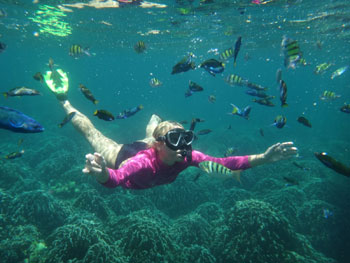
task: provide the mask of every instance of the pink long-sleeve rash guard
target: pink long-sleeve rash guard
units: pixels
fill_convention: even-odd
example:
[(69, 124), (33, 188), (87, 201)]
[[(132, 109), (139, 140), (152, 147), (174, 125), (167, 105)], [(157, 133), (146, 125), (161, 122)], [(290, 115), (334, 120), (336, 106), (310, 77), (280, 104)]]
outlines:
[(118, 169), (112, 169), (108, 168), (109, 174), (109, 178), (107, 182), (103, 183), (104, 186), (111, 188), (119, 186), (131, 189), (143, 189), (150, 188), (157, 185), (167, 184), (173, 182), (181, 171), (190, 166), (194, 166), (198, 167), (198, 163), (205, 161), (211, 161), (219, 163), (233, 170), (243, 170), (251, 167), (247, 156), (233, 156), (222, 158), (217, 158), (206, 155), (198, 151), (192, 150), (192, 161), (190, 162), (184, 161), (175, 163), (174, 165), (169, 166), (157, 158), (157, 154), (154, 148), (150, 148), (139, 152), (136, 155), (127, 160), (125, 164)]

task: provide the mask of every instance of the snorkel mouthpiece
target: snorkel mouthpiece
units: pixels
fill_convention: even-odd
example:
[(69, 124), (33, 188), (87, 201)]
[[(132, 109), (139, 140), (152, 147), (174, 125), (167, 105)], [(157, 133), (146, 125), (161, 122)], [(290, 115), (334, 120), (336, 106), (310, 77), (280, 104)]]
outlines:
[(190, 146), (186, 148), (181, 151), (181, 155), (182, 157), (186, 157), (187, 162), (190, 163), (192, 160), (192, 147)]

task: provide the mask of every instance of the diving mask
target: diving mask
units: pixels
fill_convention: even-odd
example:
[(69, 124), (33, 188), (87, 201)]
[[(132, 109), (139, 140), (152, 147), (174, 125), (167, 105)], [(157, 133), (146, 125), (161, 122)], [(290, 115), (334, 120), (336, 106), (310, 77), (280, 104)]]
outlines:
[(164, 141), (169, 148), (175, 151), (179, 149), (187, 149), (192, 143), (194, 139), (194, 133), (190, 130), (185, 130), (180, 128), (176, 128), (169, 131), (164, 135), (166, 136), (161, 136), (157, 138), (157, 141)]

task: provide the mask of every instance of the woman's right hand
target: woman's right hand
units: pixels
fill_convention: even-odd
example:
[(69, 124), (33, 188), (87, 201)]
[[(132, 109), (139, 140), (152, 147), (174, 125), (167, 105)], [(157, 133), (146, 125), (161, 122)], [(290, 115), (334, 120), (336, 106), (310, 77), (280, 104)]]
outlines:
[(84, 169), (81, 171), (86, 174), (89, 174), (94, 177), (101, 183), (105, 183), (109, 178), (109, 173), (106, 167), (106, 162), (104, 158), (101, 154), (97, 153), (91, 154), (90, 153), (85, 156), (86, 158), (86, 163)]

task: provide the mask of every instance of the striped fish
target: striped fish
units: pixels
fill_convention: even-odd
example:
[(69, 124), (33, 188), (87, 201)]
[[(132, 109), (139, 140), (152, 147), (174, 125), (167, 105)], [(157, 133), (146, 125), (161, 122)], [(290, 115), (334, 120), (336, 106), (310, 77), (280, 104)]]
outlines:
[(241, 182), (240, 179), (241, 170), (234, 171), (216, 162), (210, 161), (204, 161), (199, 163), (199, 168), (205, 172), (209, 174), (213, 174), (220, 175), (220, 178), (231, 177), (235, 178), (238, 182)]
[(239, 76), (234, 74), (232, 74), (228, 75), (225, 79), (225, 80), (229, 85), (233, 86), (235, 85), (240, 86), (247, 85), (248, 81)]
[(233, 57), (234, 53), (234, 51), (232, 47), (229, 48), (223, 51), (220, 55), (220, 59), (225, 61), (232, 57)]

